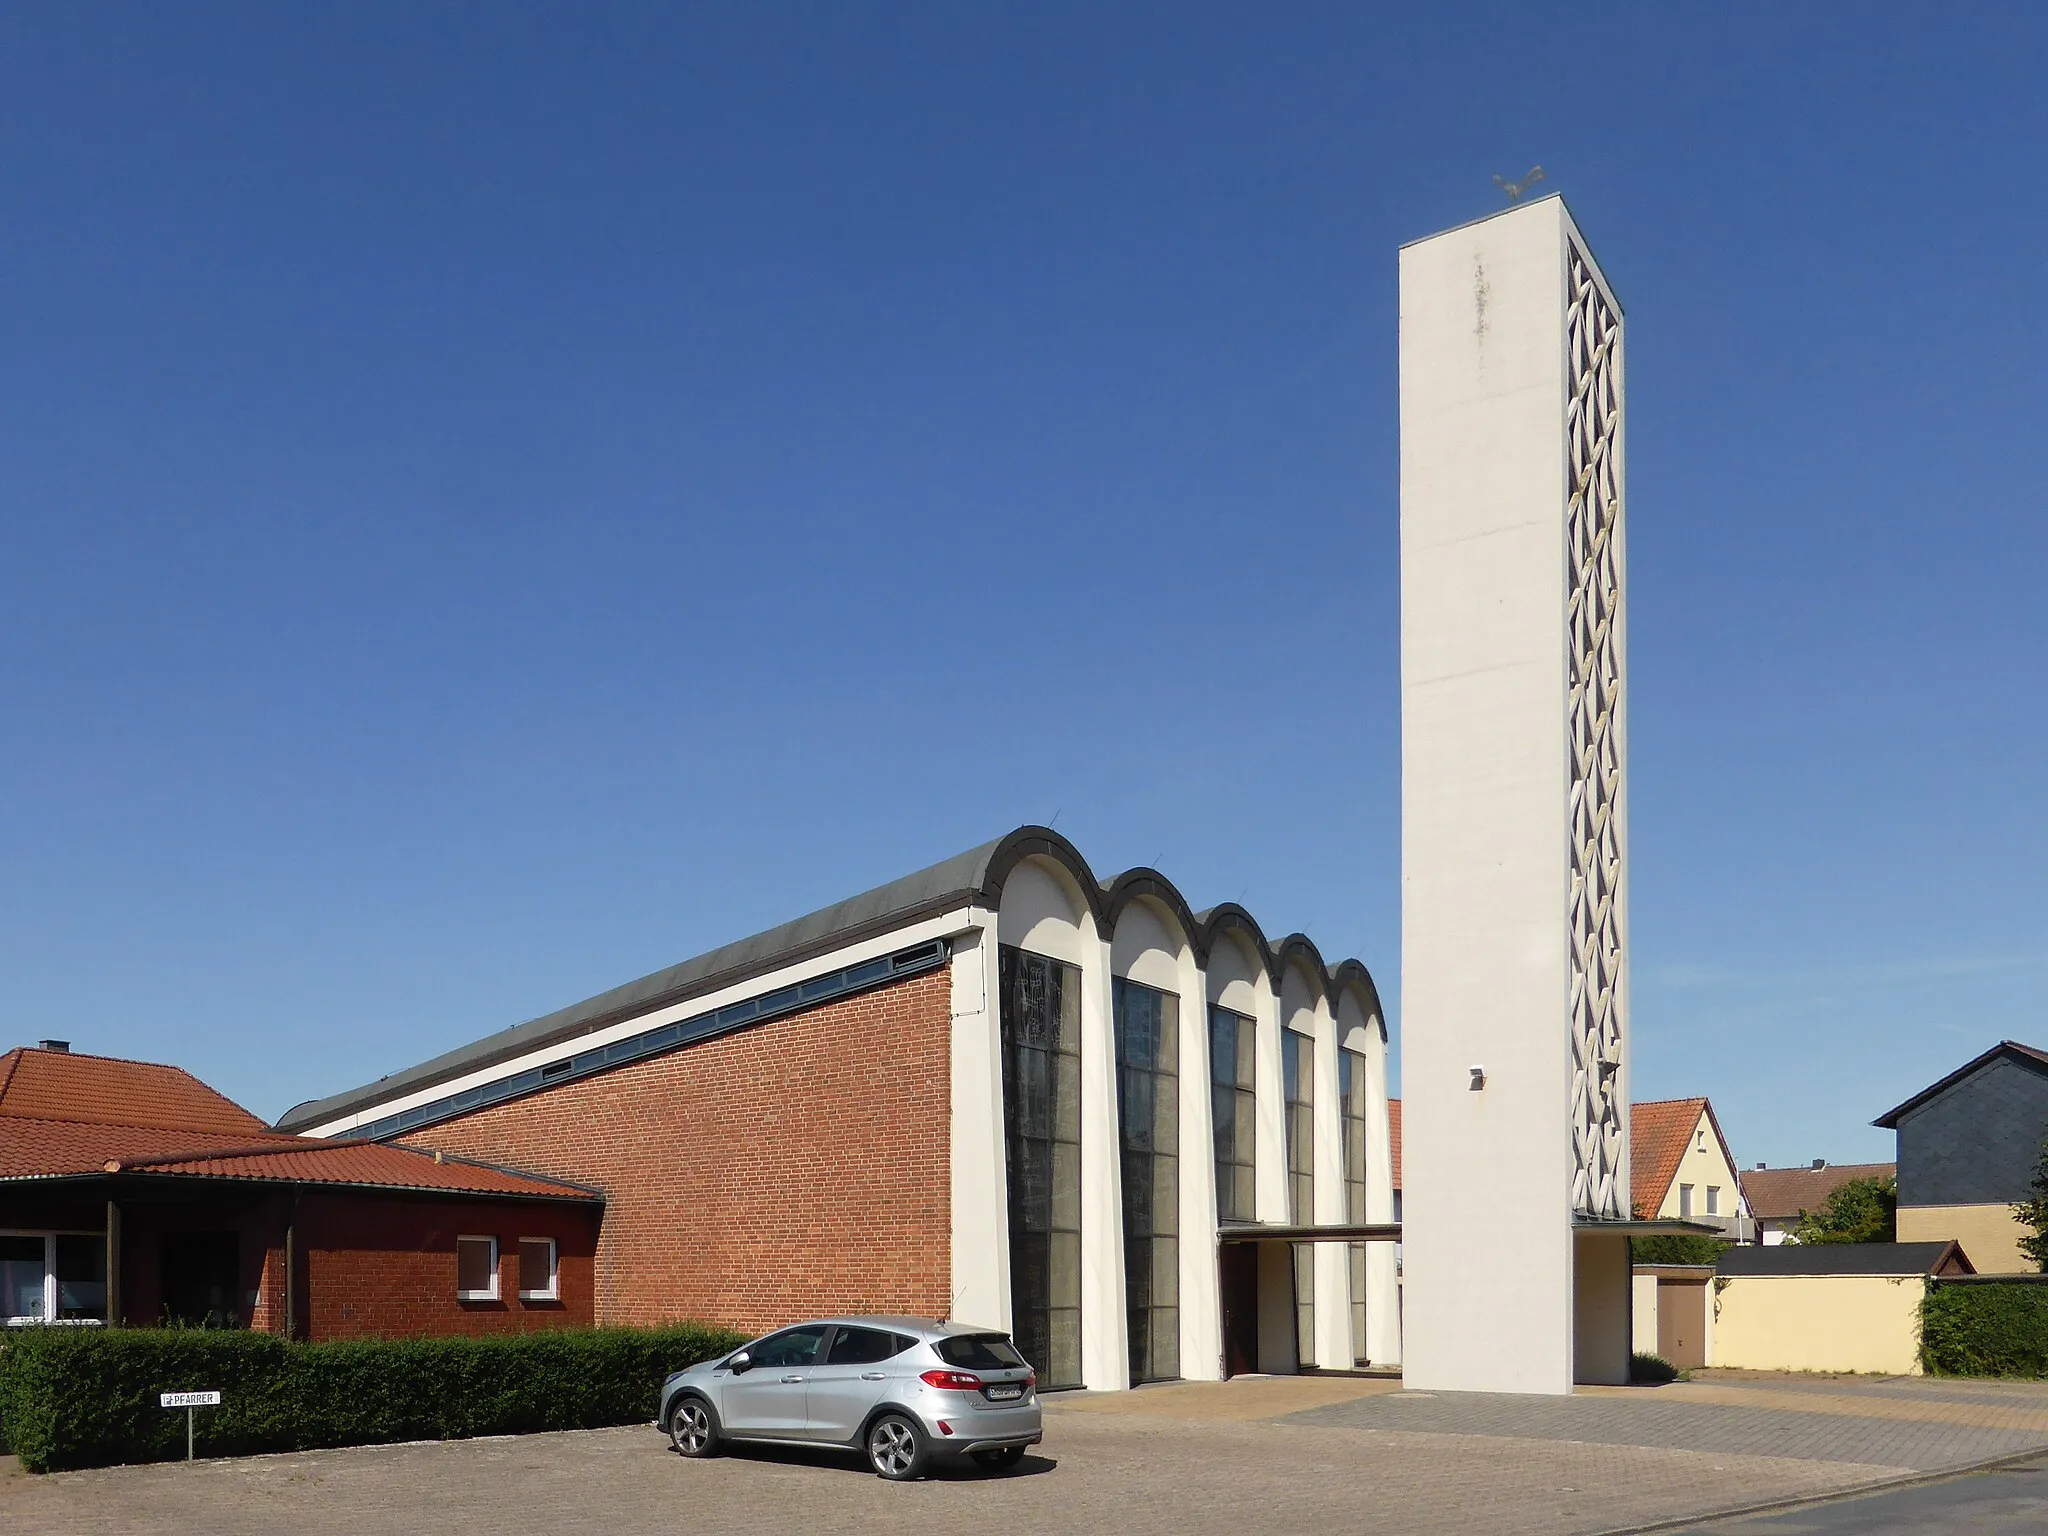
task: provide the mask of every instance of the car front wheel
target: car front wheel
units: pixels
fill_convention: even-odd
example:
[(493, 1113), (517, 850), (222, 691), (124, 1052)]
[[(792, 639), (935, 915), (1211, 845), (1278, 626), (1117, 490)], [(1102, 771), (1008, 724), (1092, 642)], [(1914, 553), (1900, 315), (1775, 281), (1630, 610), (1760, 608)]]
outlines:
[(668, 1426), (673, 1447), (685, 1457), (702, 1458), (714, 1455), (718, 1450), (721, 1438), (715, 1414), (707, 1403), (695, 1397), (687, 1396), (678, 1399), (671, 1409)]
[(993, 1472), (1006, 1472), (1019, 1465), (1025, 1453), (1025, 1447), (1020, 1445), (982, 1449), (972, 1453), (972, 1458), (982, 1469)]
[(867, 1454), (872, 1467), (884, 1479), (899, 1481), (914, 1479), (922, 1473), (928, 1461), (927, 1442), (921, 1429), (911, 1418), (898, 1414), (886, 1414), (870, 1425), (866, 1439)]

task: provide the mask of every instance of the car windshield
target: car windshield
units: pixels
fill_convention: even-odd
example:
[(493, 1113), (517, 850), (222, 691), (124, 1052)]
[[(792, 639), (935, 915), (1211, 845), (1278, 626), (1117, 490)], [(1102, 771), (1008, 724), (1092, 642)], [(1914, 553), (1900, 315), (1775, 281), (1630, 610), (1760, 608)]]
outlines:
[(948, 1337), (935, 1342), (934, 1347), (939, 1356), (949, 1364), (959, 1368), (989, 1370), (1023, 1367), (1026, 1363), (1007, 1337), (997, 1334)]

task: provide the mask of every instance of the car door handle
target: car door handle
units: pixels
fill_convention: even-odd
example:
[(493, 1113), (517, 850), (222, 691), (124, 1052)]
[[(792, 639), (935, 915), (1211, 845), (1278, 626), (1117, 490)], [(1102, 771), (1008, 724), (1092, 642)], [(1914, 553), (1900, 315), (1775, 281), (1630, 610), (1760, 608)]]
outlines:
[(878, 1372), (862, 1372), (861, 1379), (868, 1381), (880, 1381), (886, 1379), (886, 1373)]
[(800, 1383), (805, 1379), (799, 1374), (790, 1374), (780, 1378), (781, 1384), (795, 1384)]

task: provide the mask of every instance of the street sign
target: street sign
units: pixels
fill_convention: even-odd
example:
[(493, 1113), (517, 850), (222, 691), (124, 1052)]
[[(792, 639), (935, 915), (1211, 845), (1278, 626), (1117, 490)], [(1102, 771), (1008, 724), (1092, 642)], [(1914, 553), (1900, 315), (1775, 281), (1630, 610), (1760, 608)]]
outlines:
[(165, 1409), (185, 1409), (188, 1417), (188, 1462), (194, 1459), (196, 1408), (201, 1406), (212, 1407), (221, 1405), (222, 1395), (218, 1389), (206, 1391), (168, 1392), (160, 1393), (160, 1406)]

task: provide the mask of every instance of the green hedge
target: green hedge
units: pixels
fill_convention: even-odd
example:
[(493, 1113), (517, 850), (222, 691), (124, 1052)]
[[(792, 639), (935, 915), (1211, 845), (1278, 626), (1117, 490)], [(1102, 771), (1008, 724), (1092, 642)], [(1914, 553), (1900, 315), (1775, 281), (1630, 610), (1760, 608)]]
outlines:
[(1944, 1284), (1930, 1283), (1921, 1308), (1922, 1357), (1929, 1374), (1964, 1376), (2048, 1377), (2048, 1284), (2023, 1282)]
[(652, 1420), (660, 1382), (670, 1372), (737, 1347), (744, 1336), (692, 1324), (659, 1328), (562, 1330), (474, 1339), (443, 1338), (300, 1344), (257, 1333), (201, 1329), (31, 1328), (10, 1332), (0, 1344), (0, 1431), (27, 1469), (38, 1471), (169, 1459), (185, 1455), (185, 1413), (160, 1408), (159, 1392), (219, 1389), (223, 1406), (198, 1410), (199, 1453), (214, 1456), (593, 1427)]

